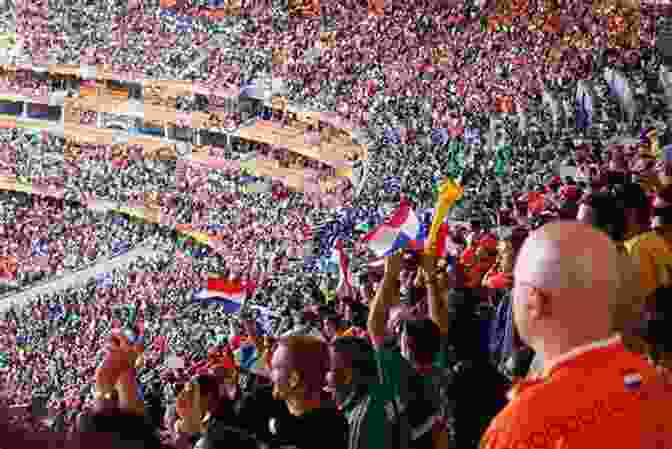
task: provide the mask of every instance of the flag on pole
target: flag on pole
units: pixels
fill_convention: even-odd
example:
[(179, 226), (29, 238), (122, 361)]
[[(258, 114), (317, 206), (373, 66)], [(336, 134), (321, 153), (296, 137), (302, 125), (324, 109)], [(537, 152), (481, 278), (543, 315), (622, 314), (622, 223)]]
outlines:
[(420, 230), (420, 223), (410, 203), (403, 198), (398, 208), (386, 222), (378, 226), (362, 238), (362, 241), (368, 244), (369, 248), (379, 257), (391, 255), (400, 249), (407, 247), (410, 240), (416, 239)]
[(462, 198), (464, 191), (462, 187), (449, 177), (440, 186), (432, 224), (429, 232), (427, 244), (425, 248), (426, 254), (436, 254), (438, 247), (439, 233), (442, 224), (448, 212), (453, 205)]

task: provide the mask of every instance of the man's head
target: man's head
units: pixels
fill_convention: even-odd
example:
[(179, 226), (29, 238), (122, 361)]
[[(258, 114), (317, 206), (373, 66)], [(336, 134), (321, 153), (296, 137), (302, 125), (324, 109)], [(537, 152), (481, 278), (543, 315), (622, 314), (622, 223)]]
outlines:
[(648, 228), (650, 219), (650, 202), (643, 188), (639, 184), (629, 183), (623, 186), (617, 193), (617, 197), (622, 201), (625, 226), (625, 233), (638, 233), (642, 230)]
[(201, 403), (204, 404), (205, 409), (209, 409), (217, 404), (219, 397), (218, 379), (213, 375), (199, 375), (192, 379), (192, 384), (198, 384), (200, 388), (199, 389), (201, 396)]
[(653, 363), (671, 372), (672, 372), (672, 340), (669, 333), (669, 327), (672, 320), (672, 308), (670, 305), (669, 299), (672, 294), (672, 287), (661, 287), (654, 292), (647, 300), (646, 318), (634, 334), (640, 336), (644, 341), (646, 345), (646, 354)]
[(400, 304), (391, 308), (388, 315), (388, 320), (386, 324), (386, 333), (390, 336), (399, 336), (401, 329), (401, 325), (403, 321), (412, 317), (412, 312), (407, 305)]
[(672, 227), (672, 184), (666, 186), (657, 193), (653, 205), (653, 216), (651, 222), (651, 228), (658, 230), (663, 230)]
[(209, 367), (214, 377), (216, 378), (219, 385), (218, 390), (221, 397), (229, 396), (234, 397), (239, 385), (240, 371), (235, 362), (229, 354), (224, 354), (212, 359), (212, 363), (209, 363)]
[(578, 222), (560, 222), (546, 225), (534, 232), (524, 243), (517, 260), (514, 273), (513, 309), (515, 323), (523, 341), (538, 352), (544, 353), (551, 357), (561, 354), (576, 346), (609, 336), (612, 324), (611, 307), (621, 293), (622, 277), (618, 251), (607, 235)]
[(339, 317), (334, 314), (330, 314), (323, 319), (323, 325), (324, 331), (326, 335), (330, 340), (337, 336), (337, 332), (341, 330), (341, 321)]
[(428, 365), (432, 363), (435, 355), (440, 349), (440, 345), (441, 333), (439, 328), (430, 318), (413, 318), (415, 319), (406, 320), (402, 328), (400, 345), (402, 356), (413, 364)]
[(279, 339), (271, 361), (271, 379), (274, 384), (273, 394), (274, 398), (285, 401), (312, 399), (320, 396), (323, 380), (328, 369), (328, 352), (326, 344), (318, 338), (309, 336), (290, 336)]
[(243, 330), (246, 335), (250, 337), (256, 337), (258, 334), (258, 328), (257, 323), (253, 315), (247, 314), (242, 317), (241, 322)]
[(368, 385), (377, 381), (377, 369), (375, 361), (373, 348), (366, 339), (348, 336), (336, 338), (329, 346), (330, 369), (326, 377), (327, 388), (332, 394), (337, 403), (342, 403), (353, 396), (356, 391), (364, 389)]

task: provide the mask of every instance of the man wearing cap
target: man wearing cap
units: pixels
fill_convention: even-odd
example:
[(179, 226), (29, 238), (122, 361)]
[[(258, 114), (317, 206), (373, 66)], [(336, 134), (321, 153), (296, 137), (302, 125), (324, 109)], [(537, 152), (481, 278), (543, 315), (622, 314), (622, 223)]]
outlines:
[(668, 418), (672, 405), (672, 392), (661, 389), (661, 380), (655, 369), (641, 357), (628, 351), (620, 338), (612, 332), (612, 304), (623, 291), (619, 254), (615, 245), (606, 235), (588, 226), (574, 222), (557, 222), (540, 228), (527, 239), (520, 252), (515, 267), (513, 302), (514, 319), (522, 340), (544, 358), (543, 374), (514, 386), (509, 404), (491, 423), (482, 440), (481, 449), (528, 447), (578, 448), (600, 446), (652, 448), (670, 446), (672, 442), (672, 425)]

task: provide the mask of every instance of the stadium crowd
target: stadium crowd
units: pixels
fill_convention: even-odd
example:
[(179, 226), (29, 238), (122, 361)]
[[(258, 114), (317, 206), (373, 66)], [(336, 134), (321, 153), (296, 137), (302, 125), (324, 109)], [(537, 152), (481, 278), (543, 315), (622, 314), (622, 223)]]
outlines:
[(2, 287), (11, 293), (30, 287), (37, 281), (47, 281), (52, 278), (122, 253), (134, 247), (150, 235), (150, 225), (143, 222), (134, 222), (121, 216), (106, 215), (84, 208), (80, 204), (22, 193), (3, 191), (0, 194), (0, 203), (2, 223), (0, 227), (0, 244), (2, 248), (2, 255), (16, 257), (18, 264), (11, 285)]
[[(174, 161), (151, 161), (130, 157), (125, 165), (112, 168), (110, 147), (89, 146), (76, 164), (64, 157), (64, 201), (8, 193), (3, 200), (3, 242), (7, 248), (41, 258), (47, 276), (98, 256), (112, 253), (121, 239), (131, 246), (149, 240), (159, 254), (136, 259), (130, 266), (2, 312), (0, 358), (9, 422), (32, 433), (11, 435), (37, 444), (40, 429), (51, 428), (51, 448), (73, 445), (188, 449), (229, 447), (438, 448), (588, 447), (606, 445), (648, 448), (668, 447), (672, 444), (669, 303), (672, 284), (672, 157), (665, 133), (654, 129), (661, 112), (648, 100), (637, 124), (645, 129), (632, 143), (605, 143), (623, 130), (597, 116), (607, 131), (577, 139), (555, 135), (553, 151), (542, 151), (546, 137), (531, 122), (526, 143), (505, 123), (487, 154), (484, 123), (462, 123), (450, 115), (452, 97), (431, 101), (389, 98), (403, 94), (453, 91), (468, 98), (468, 112), (494, 102), (479, 95), (490, 89), (528, 107), (528, 93), (541, 90), (540, 80), (579, 78), (600, 69), (575, 47), (561, 62), (542, 60), (554, 43), (555, 19), (514, 35), (519, 47), (532, 49), (525, 57), (497, 44), (491, 32), (501, 24), (461, 23), (478, 12), (469, 2), (458, 17), (453, 10), (431, 15), (396, 7), (389, 22), (366, 16), (365, 8), (350, 1), (326, 4), (327, 15), (294, 26), (294, 19), (260, 7), (258, 18), (226, 19), (250, 27), (226, 45), (268, 50), (258, 59), (214, 49), (208, 65), (239, 64), (242, 70), (214, 72), (210, 82), (246, 83), (240, 76), (268, 70), (272, 49), (301, 35), (284, 66), (292, 99), (318, 99), (373, 135), (371, 174), (355, 207), (342, 207), (333, 221), (299, 195), (274, 185), (270, 192), (250, 193), (236, 188), (247, 175), (238, 170), (213, 171)], [(210, 36), (199, 18), (188, 25), (204, 28), (180, 37), (162, 28), (178, 25), (175, 18), (161, 22), (154, 3), (108, 2), (115, 10), (114, 35), (100, 10), (77, 2), (47, 13), (46, 2), (18, 2), (17, 29), (45, 27), (47, 14), (76, 16), (80, 27), (93, 27), (69, 44), (67, 61), (105, 62), (116, 57), (127, 72), (177, 78)], [(353, 243), (350, 279), (337, 285), (309, 264), (295, 270), (290, 261), (301, 258), (311, 237), (318, 257), (331, 253), (336, 239), (357, 240), (360, 224), (375, 228), (403, 196), (431, 218), (436, 184), (447, 174), (465, 186), (464, 198), (450, 216), (467, 224), (451, 225), (448, 254), (439, 258), (405, 249), (372, 263), (365, 242)], [(77, 207), (94, 197), (144, 205), (147, 194), (158, 193), (165, 224), (186, 223), (227, 237), (211, 249), (185, 242), (171, 227), (151, 225)], [(38, 140), (10, 131), (16, 154), (2, 159), (19, 177), (48, 178), (30, 145), (57, 153), (63, 142), (48, 136)], [(206, 304), (195, 296), (224, 265), (223, 276), (252, 283), (239, 314), (225, 314), (219, 303)], [(606, 13), (589, 14), (583, 5), (556, 19), (561, 23), (580, 19), (603, 47), (609, 37)], [(432, 39), (452, 45), (455, 78), (431, 70), (433, 54), (417, 50)], [(644, 73), (654, 56), (644, 50), (602, 54), (600, 64), (619, 64)], [(340, 33), (338, 51), (323, 50), (317, 63), (301, 57), (317, 40), (323, 24)], [(64, 48), (66, 36), (37, 31), (28, 40), (34, 60), (45, 56), (47, 46)], [(509, 78), (499, 66), (506, 55), (528, 75)], [(650, 13), (641, 15), (641, 40), (650, 44), (654, 20)], [(596, 89), (608, 118), (613, 107), (603, 84)], [(111, 49), (117, 39), (143, 47), (142, 52)], [(389, 64), (402, 58), (413, 61), (421, 75)], [(289, 155), (263, 147), (254, 151), (284, 161)], [(94, 40), (110, 42), (106, 49), (85, 52)], [(530, 44), (539, 28), (544, 36)], [(345, 68), (355, 58), (363, 63)]]
[[(471, 219), (467, 228), (456, 226), (452, 233), (452, 256), (440, 259), (411, 252), (386, 257), (383, 265), (356, 271), (350, 288), (319, 283), (319, 277), (270, 279), (274, 263), (253, 273), (230, 273), (260, 280), (239, 316), (223, 314), (218, 305), (194, 302), (194, 294), (223, 262), (219, 255), (188, 256), (171, 232), (161, 231), (152, 242), (163, 254), (139, 260), (105, 278), (85, 281), (83, 285), (33, 300), (28, 307), (6, 312), (3, 318), (3, 358), (13, 419), (39, 428), (47, 425), (83, 438), (88, 432), (119, 433), (116, 438), (179, 448), (267, 443), (272, 447), (307, 447), (328, 436), (329, 447), (479, 447), (508, 447), (542, 437), (549, 443), (563, 437), (567, 448), (586, 443), (618, 429), (619, 438), (645, 448), (668, 443), (672, 436), (665, 412), (670, 392), (661, 379), (669, 367), (669, 343), (665, 334), (665, 310), (671, 277), (670, 212), (669, 162), (641, 173), (649, 148), (645, 138), (631, 164), (619, 164), (631, 148), (613, 145), (604, 177), (598, 172), (589, 178), (587, 187), (560, 177), (518, 199), (509, 212), (499, 211), (499, 222), (510, 230), (503, 235), (483, 221)], [(601, 402), (600, 418), (573, 430), (569, 422)], [(558, 435), (544, 434), (545, 419), (558, 421)], [(323, 430), (319, 436), (304, 430), (316, 424)]]

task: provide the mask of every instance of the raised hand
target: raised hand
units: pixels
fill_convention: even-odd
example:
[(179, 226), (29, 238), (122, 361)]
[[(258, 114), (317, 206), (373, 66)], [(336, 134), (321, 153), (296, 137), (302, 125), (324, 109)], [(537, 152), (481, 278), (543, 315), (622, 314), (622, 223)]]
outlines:
[(132, 369), (135, 365), (138, 358), (142, 353), (142, 344), (131, 344), (125, 336), (114, 333), (110, 338), (106, 347), (106, 355), (103, 362), (96, 372), (96, 388), (100, 391), (104, 391), (113, 389), (122, 374)]
[(176, 403), (176, 411), (181, 420), (180, 430), (187, 433), (195, 433), (200, 431), (201, 427), (201, 423), (205, 411), (200, 389), (200, 384), (193, 382), (186, 385), (178, 397)]

